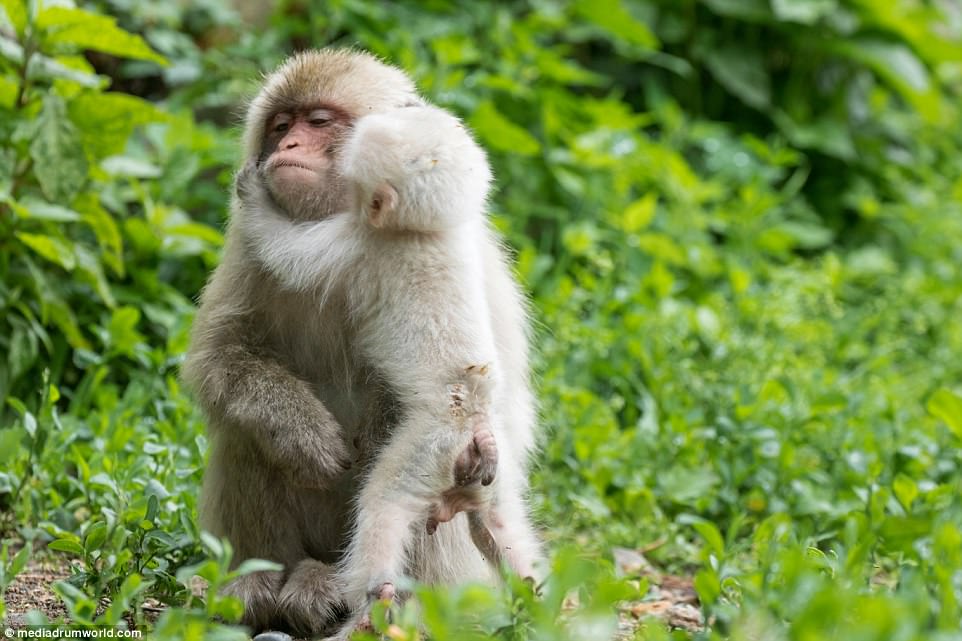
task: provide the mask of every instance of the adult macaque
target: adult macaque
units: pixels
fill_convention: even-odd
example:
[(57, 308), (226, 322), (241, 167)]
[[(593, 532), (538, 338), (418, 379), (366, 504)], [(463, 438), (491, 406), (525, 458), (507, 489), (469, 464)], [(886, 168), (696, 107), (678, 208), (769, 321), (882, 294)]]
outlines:
[[(239, 579), (228, 588), (245, 602), (244, 622), (258, 630), (279, 626), (304, 635), (328, 631), (349, 608), (357, 617), (369, 598), (392, 597), (396, 581), (406, 575), (427, 582), (452, 583), (491, 578), (493, 573), (473, 540), (490, 555), (510, 544), (503, 557), (515, 570), (529, 575), (539, 550), (524, 505), (527, 460), (533, 444), (534, 409), (528, 381), (526, 322), (522, 301), (496, 237), (481, 215), (489, 177), (484, 155), (450, 115), (425, 105), (404, 73), (360, 52), (320, 51), (297, 55), (272, 74), (248, 111), (245, 136), (246, 165), (239, 176), (223, 261), (205, 289), (184, 374), (210, 418), (211, 449), (201, 508), (202, 526), (232, 541), (237, 561), (257, 556), (284, 564), (284, 572), (262, 572)], [(398, 267), (417, 277), (398, 283)], [(440, 235), (452, 240), (434, 245), (425, 241)]]

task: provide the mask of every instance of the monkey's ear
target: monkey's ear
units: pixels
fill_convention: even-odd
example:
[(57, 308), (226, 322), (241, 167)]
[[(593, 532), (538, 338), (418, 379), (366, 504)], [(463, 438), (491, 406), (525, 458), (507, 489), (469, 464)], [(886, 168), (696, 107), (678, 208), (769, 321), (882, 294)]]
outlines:
[(368, 220), (373, 227), (380, 228), (384, 227), (390, 224), (390, 218), (392, 213), (396, 210), (399, 200), (399, 196), (396, 190), (388, 183), (381, 183), (374, 191), (368, 204)]

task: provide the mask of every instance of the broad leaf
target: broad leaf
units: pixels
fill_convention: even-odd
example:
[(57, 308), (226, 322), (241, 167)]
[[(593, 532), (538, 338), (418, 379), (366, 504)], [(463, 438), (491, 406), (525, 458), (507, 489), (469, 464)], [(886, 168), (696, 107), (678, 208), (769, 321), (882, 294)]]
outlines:
[(167, 65), (166, 59), (152, 50), (140, 36), (129, 33), (117, 26), (115, 18), (91, 13), (83, 10), (64, 7), (50, 7), (41, 10), (37, 18), (37, 28), (42, 33), (45, 45), (70, 45), (78, 49), (89, 49), (127, 58), (149, 60), (162, 65)]
[(824, 16), (828, 15), (838, 7), (838, 0), (771, 0), (771, 7), (776, 17), (781, 20), (800, 23), (809, 25), (814, 23)]
[(509, 120), (497, 110), (493, 103), (486, 101), (479, 106), (470, 119), (471, 125), (475, 131), (488, 147), (501, 151), (528, 156), (537, 154), (541, 148), (540, 143), (529, 132)]
[(731, 47), (720, 47), (712, 50), (704, 56), (704, 63), (718, 82), (747, 104), (760, 110), (764, 109), (770, 105), (771, 97), (771, 90), (769, 77), (764, 65), (764, 56), (750, 49)]
[(18, 37), (23, 35), (27, 22), (27, 9), (25, 0), (0, 0), (0, 7), (5, 14), (7, 19), (16, 32)]
[(86, 152), (91, 160), (97, 160), (123, 152), (128, 139), (135, 128), (141, 125), (166, 119), (167, 115), (150, 103), (134, 96), (112, 92), (105, 93), (85, 92), (72, 99), (68, 108), (70, 117), (80, 130), (80, 138)]
[(50, 93), (44, 98), (43, 107), (36, 122), (35, 137), (30, 146), (30, 155), (34, 161), (35, 171), (43, 192), (51, 201), (70, 202), (77, 194), (86, 182), (88, 167), (80, 140), (75, 127), (68, 117), (63, 100), (56, 93)]
[(43, 258), (60, 266), (69, 271), (73, 270), (76, 265), (76, 259), (72, 247), (62, 239), (46, 235), (23, 232), (16, 232), (16, 236), (21, 242)]
[(930, 413), (944, 422), (957, 437), (962, 438), (962, 399), (952, 391), (946, 388), (941, 388), (935, 392), (929, 400), (926, 407)]
[(633, 16), (619, 0), (582, 0), (574, 6), (579, 15), (620, 41), (648, 49), (655, 49), (659, 44), (658, 39), (647, 25)]

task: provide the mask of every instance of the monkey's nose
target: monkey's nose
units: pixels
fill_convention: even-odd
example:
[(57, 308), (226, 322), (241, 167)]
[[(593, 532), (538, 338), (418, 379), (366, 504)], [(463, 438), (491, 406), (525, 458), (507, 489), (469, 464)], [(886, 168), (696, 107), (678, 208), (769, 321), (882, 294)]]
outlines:
[(299, 146), (299, 142), (295, 139), (296, 140), (291, 140), (286, 142), (284, 145), (284, 149), (291, 149), (296, 147)]

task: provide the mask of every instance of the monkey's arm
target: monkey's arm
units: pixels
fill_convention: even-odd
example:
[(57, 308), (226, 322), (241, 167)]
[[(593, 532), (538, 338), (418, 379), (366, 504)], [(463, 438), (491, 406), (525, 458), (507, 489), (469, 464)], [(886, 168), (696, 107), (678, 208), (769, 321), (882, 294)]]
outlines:
[[(260, 349), (242, 328), (254, 325), (253, 320), (225, 310), (227, 303), (220, 300), (225, 280), (215, 277), (205, 293), (204, 300), (194, 325), (192, 346), (182, 370), (182, 377), (195, 394), (209, 418), (212, 431), (229, 438), (228, 433), (239, 433), (257, 445), (270, 463), (287, 473), (295, 484), (308, 487), (324, 487), (350, 467), (350, 452), (344, 441), (341, 427), (305, 381), (294, 375), (279, 359)], [(231, 263), (228, 255), (224, 265)]]

